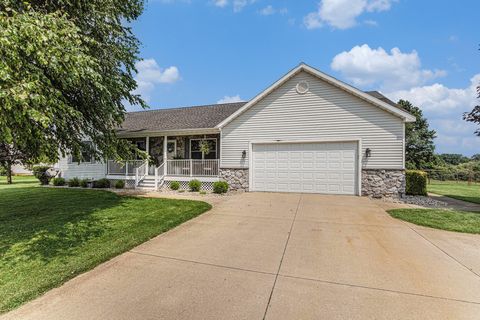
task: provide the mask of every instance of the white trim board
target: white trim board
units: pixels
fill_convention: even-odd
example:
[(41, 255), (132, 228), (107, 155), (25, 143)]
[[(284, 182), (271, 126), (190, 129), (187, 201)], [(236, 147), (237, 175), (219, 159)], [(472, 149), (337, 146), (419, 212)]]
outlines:
[(294, 76), (302, 71), (304, 71), (351, 94), (380, 108), (400, 118), (405, 122), (415, 122), (416, 118), (407, 112), (395, 107), (360, 90), (320, 71), (303, 63), (300, 64), (300, 65), (293, 69), (265, 90), (256, 96), (242, 107), (220, 123), (215, 127), (220, 129), (224, 127), (234, 119), (240, 115), (286, 82)]

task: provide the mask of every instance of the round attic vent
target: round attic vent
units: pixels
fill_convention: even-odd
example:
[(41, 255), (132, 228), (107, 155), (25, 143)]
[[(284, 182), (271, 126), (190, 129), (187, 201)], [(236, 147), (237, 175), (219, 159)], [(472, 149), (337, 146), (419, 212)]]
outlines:
[(297, 83), (296, 88), (297, 93), (302, 94), (303, 94), (307, 93), (309, 89), (309, 85), (307, 81), (301, 81)]

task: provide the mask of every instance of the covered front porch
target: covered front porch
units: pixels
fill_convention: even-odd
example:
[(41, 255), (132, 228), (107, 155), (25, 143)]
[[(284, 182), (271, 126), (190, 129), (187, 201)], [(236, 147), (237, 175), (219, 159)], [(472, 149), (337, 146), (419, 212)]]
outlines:
[(149, 160), (136, 160), (119, 162), (111, 160), (107, 161), (107, 178), (113, 180), (125, 180), (130, 187), (143, 187), (152, 189), (156, 189), (160, 187), (167, 181), (182, 181), (187, 182), (192, 179), (196, 179), (206, 182), (211, 182), (219, 180), (219, 173), (220, 135), (217, 133), (206, 133), (204, 134), (181, 134), (157, 136), (133, 137), (126, 138), (137, 145), (140, 150), (147, 151), (149, 156)]

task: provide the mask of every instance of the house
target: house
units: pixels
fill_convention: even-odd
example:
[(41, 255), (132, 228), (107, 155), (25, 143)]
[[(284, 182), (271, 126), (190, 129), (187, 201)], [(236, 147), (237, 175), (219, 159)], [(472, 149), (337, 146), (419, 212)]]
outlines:
[(74, 177), (98, 179), (125, 180), (129, 186), (157, 188), (168, 185), (172, 181), (179, 181), (185, 187), (189, 180), (196, 178), (203, 182), (203, 187), (207, 189), (217, 180), (226, 180), (232, 188), (253, 191), (297, 192), (380, 196), (396, 196), (405, 192), (405, 123), (415, 121), (414, 117), (378, 92), (363, 92), (307, 65), (302, 63), (248, 102), (145, 111), (128, 113), (118, 135), (129, 139), (141, 149), (149, 152), (151, 159), (149, 163), (141, 160), (119, 163), (109, 160), (101, 163), (88, 161), (78, 164), (76, 159), (62, 158), (58, 166), (66, 179)]

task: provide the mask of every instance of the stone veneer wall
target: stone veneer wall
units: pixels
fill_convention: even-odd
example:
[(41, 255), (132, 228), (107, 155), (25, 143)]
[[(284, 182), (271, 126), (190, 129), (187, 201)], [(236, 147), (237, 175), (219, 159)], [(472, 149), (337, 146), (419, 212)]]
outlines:
[(229, 185), (231, 190), (239, 190), (248, 191), (249, 185), (249, 174), (248, 169), (232, 169), (220, 168), (220, 178), (226, 181)]
[(405, 195), (405, 170), (376, 169), (362, 169), (362, 196), (369, 196), (374, 198), (393, 197), (401, 197)]

